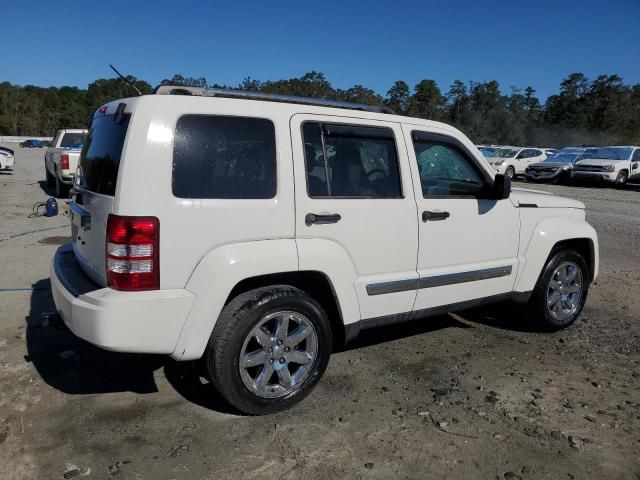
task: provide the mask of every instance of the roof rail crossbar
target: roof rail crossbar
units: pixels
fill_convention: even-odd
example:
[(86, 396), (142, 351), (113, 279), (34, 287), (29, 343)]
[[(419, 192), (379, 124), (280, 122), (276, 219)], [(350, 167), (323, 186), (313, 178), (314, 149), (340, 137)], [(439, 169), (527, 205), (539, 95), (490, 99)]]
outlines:
[(165, 95), (180, 95), (201, 96), (216, 97), (237, 98), (257, 100), (323, 106), (358, 110), (381, 113), (396, 114), (393, 110), (384, 106), (371, 105), (354, 103), (298, 96), (228, 89), (197, 87), (166, 85), (160, 85), (155, 90), (154, 94)]

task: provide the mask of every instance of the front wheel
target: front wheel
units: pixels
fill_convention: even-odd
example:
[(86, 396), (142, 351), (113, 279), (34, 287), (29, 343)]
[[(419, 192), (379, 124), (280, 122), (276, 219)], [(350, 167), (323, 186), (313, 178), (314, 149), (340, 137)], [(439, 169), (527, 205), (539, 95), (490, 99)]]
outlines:
[(510, 166), (506, 169), (505, 174), (505, 175), (511, 179), (514, 179), (515, 175), (516, 177), (515, 169), (511, 166)]
[(332, 338), (330, 325), (324, 310), (316, 301), (304, 292), (291, 286), (279, 285), (252, 290), (235, 297), (222, 311), (210, 339), (206, 353), (206, 363), (211, 379), (218, 390), (227, 401), (242, 412), (254, 415), (261, 415), (285, 410), (303, 399), (315, 386), (326, 369), (331, 351)]
[(553, 251), (538, 280), (529, 303), (529, 309), (530, 319), (546, 330), (557, 330), (565, 328), (572, 324), (580, 314), (583, 308), (587, 297), (589, 285), (589, 269), (583, 256), (576, 250), (569, 248), (562, 248)]
[(621, 170), (623, 171), (620, 171), (616, 178), (615, 182), (615, 186), (619, 188), (621, 188), (625, 186), (628, 180), (628, 174), (625, 170)]

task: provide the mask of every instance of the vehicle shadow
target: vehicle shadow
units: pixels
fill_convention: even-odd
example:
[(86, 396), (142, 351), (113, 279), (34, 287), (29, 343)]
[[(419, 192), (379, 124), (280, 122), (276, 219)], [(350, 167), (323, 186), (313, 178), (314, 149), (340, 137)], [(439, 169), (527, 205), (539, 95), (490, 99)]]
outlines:
[(440, 315), (438, 316), (420, 318), (406, 322), (400, 323), (368, 329), (361, 331), (358, 337), (354, 340), (341, 347), (336, 348), (335, 352), (342, 352), (371, 346), (391, 341), (423, 334), (428, 333), (447, 328), (463, 328), (461, 329), (473, 328), (472, 326), (458, 320), (450, 315)]
[(525, 333), (548, 333), (548, 331), (532, 322), (526, 316), (525, 306), (516, 304), (509, 302), (504, 302), (463, 311), (456, 314), (460, 319), (473, 323), (482, 324), (486, 326), (499, 329)]
[(48, 186), (46, 180), (39, 180), (38, 182), (39, 186), (41, 189), (47, 196), (56, 198), (55, 197), (55, 186)]
[(201, 362), (178, 362), (165, 355), (126, 354), (103, 350), (79, 338), (63, 325), (54, 326), (43, 322), (42, 314), (55, 311), (49, 279), (42, 279), (33, 284), (29, 314), (26, 318), (26, 341), (27, 353), (25, 360), (32, 363), (40, 376), (47, 384), (64, 393), (74, 395), (123, 392), (132, 392), (142, 394), (156, 393), (158, 390), (154, 377), (155, 370), (163, 369), (166, 378), (176, 392), (187, 400), (203, 407), (226, 413), (238, 413), (219, 394), (206, 378), (206, 373), (201, 366)]

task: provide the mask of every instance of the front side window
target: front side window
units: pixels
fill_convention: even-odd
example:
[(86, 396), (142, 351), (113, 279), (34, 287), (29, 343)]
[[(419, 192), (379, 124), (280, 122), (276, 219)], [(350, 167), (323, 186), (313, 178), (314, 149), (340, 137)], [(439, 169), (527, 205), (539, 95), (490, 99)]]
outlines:
[(460, 196), (475, 196), (485, 189), (485, 180), (479, 168), (462, 146), (452, 139), (435, 135), (418, 132), (413, 132), (413, 143), (421, 182), (423, 197)]
[(308, 193), (310, 197), (357, 198), (398, 198), (402, 196), (395, 138), (392, 130), (388, 128), (311, 122), (306, 122), (302, 126), (306, 165)]
[(260, 199), (273, 198), (276, 194), (276, 153), (275, 128), (270, 120), (257, 118), (205, 115), (185, 115), (178, 120), (176, 127), (173, 161), (172, 192), (178, 198)]
[(639, 162), (640, 160), (640, 149), (636, 149), (634, 153), (632, 159), (633, 162)]

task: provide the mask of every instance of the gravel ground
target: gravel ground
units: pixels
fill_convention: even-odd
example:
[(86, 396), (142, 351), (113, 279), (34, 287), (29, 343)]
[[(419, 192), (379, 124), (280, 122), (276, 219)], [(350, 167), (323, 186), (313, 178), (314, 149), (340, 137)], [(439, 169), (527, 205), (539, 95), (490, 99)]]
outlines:
[(0, 479), (112, 478), (130, 479), (268, 478), (313, 479), (359, 478), (640, 479), (640, 244), (640, 188), (616, 189), (535, 186), (583, 201), (601, 242), (601, 275), (591, 291), (583, 317), (570, 329), (554, 334), (539, 334), (523, 323), (519, 312), (504, 308), (438, 317), (367, 332), (357, 342), (333, 355), (326, 375), (310, 397), (290, 411), (266, 417), (245, 417), (232, 410), (200, 375), (198, 364), (180, 364), (164, 357), (106, 353), (62, 330), (42, 323), (41, 313), (54, 310), (49, 288), (49, 258), (69, 234), (66, 217), (27, 219), (33, 203), (47, 198), (42, 186), (44, 150), (17, 150), (15, 171), (0, 174), (0, 450)]

